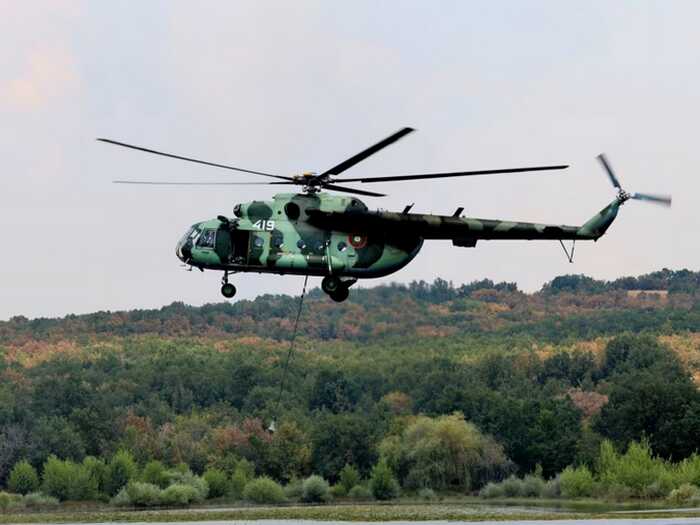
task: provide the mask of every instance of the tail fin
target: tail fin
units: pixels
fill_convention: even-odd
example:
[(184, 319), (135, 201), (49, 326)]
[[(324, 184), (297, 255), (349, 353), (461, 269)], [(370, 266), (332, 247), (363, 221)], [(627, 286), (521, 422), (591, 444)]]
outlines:
[(596, 240), (604, 234), (617, 216), (620, 207), (622, 203), (619, 199), (616, 199), (595, 215), (582, 226), (581, 226), (577, 232), (578, 237)]

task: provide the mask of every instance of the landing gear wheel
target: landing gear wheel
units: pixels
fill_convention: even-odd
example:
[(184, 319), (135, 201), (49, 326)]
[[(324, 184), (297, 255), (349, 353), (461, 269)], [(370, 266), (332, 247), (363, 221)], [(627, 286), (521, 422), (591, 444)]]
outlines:
[(329, 295), (333, 301), (338, 302), (343, 302), (348, 298), (349, 294), (349, 290), (346, 286), (341, 285), (338, 289)]
[(222, 295), (227, 298), (231, 298), (235, 296), (236, 292), (236, 288), (233, 284), (229, 283), (226, 283), (222, 285), (221, 290)]
[(324, 292), (330, 295), (332, 295), (342, 288), (343, 288), (343, 284), (339, 278), (335, 276), (325, 276), (322, 281), (321, 286)]

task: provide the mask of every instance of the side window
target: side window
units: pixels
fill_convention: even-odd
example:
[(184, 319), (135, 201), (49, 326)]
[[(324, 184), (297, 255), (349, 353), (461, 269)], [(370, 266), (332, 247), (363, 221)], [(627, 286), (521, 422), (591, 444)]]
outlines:
[(207, 229), (202, 232), (197, 241), (197, 247), (204, 248), (214, 248), (215, 241), (216, 235), (216, 230), (211, 229)]

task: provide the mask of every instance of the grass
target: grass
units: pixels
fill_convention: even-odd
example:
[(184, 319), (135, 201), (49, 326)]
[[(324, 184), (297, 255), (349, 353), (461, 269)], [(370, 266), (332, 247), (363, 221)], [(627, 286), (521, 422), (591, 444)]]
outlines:
[[(159, 510), (115, 510), (109, 507), (78, 507), (66, 506), (57, 511), (43, 512), (0, 513), (0, 523), (65, 523), (142, 522), (223, 521), (269, 519), (333, 520), (340, 521), (403, 521), (466, 520), (473, 521), (579, 519), (605, 518), (622, 517), (616, 512), (634, 510), (630, 505), (611, 505), (601, 501), (591, 500), (572, 502), (558, 500), (546, 501), (534, 506), (532, 500), (512, 500), (484, 504), (483, 500), (464, 498), (449, 498), (439, 503), (418, 503), (410, 501), (394, 503), (268, 506), (249, 506), (218, 508), (214, 507), (198, 507), (189, 509)], [(637, 516), (646, 518), (668, 517), (669, 513), (660, 508), (654, 508), (648, 513), (649, 506), (645, 506), (646, 513)], [(696, 512), (673, 512), (674, 517), (700, 517), (700, 509)], [(555, 503), (561, 505), (561, 510), (554, 510)], [(634, 517), (635, 513), (626, 513), (624, 517)], [(573, 507), (568, 503), (576, 503)]]

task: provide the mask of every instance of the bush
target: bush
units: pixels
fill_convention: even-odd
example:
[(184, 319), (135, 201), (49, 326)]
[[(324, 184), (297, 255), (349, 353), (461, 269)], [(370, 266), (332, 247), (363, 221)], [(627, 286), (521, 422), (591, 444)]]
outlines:
[(355, 486), (359, 484), (360, 480), (360, 475), (358, 471), (350, 464), (346, 464), (340, 472), (339, 477), (339, 484), (345, 489), (345, 493), (349, 493), (351, 489)]
[(388, 500), (398, 497), (399, 491), (399, 487), (398, 483), (394, 477), (393, 473), (385, 460), (382, 460), (373, 468), (370, 480), (370, 489), (373, 496), (378, 500)]
[(689, 502), (700, 497), (700, 489), (697, 487), (688, 483), (686, 483), (673, 490), (668, 497), (669, 501), (675, 504), (684, 504)]
[(188, 468), (184, 470), (179, 468), (176, 470), (169, 472), (170, 482), (171, 485), (183, 485), (191, 487), (196, 491), (196, 496), (193, 501), (198, 502), (202, 502), (208, 497), (209, 489), (207, 482), (202, 478), (193, 474)]
[(46, 508), (55, 507), (59, 505), (59, 500), (53, 497), (45, 495), (39, 492), (32, 492), (24, 496), (23, 501), (24, 505), (28, 508)]
[(69, 460), (62, 461), (54, 456), (50, 456), (44, 464), (43, 475), (43, 489), (45, 493), (61, 500), (93, 500), (97, 499), (98, 493), (98, 481), (92, 477), (90, 470), (83, 465), (77, 464)]
[(348, 493), (345, 488), (342, 484), (335, 484), (337, 485), (333, 485), (330, 489), (330, 494), (331, 494), (333, 498), (341, 498), (347, 496)]
[(559, 475), (560, 483), (561, 495), (566, 498), (580, 498), (593, 496), (595, 491), (595, 481), (592, 474), (588, 468), (584, 465), (576, 468), (569, 466)]
[(211, 468), (206, 470), (202, 478), (207, 482), (209, 490), (208, 495), (209, 498), (215, 498), (223, 496), (226, 494), (228, 487), (228, 480), (226, 475), (223, 471), (213, 468)]
[(161, 500), (164, 505), (173, 506), (185, 506), (197, 501), (201, 501), (201, 495), (194, 486), (177, 483), (170, 486), (161, 492)]
[(348, 497), (354, 500), (359, 501), (364, 501), (373, 499), (372, 494), (368, 488), (362, 485), (355, 485), (348, 493)]
[(418, 494), (418, 498), (422, 500), (429, 501), (434, 501), (438, 498), (437, 497), (435, 493), (432, 489), (428, 488), (424, 488), (419, 490)]
[(239, 466), (235, 470), (231, 478), (229, 486), (229, 494), (235, 499), (242, 499), (243, 497), (245, 488), (250, 479), (247, 475), (247, 473), (244, 469)]
[(523, 495), (523, 483), (520, 479), (513, 475), (502, 482), (501, 483), (504, 497), (512, 498), (519, 497)]
[(542, 477), (535, 475), (527, 475), (523, 478), (521, 488), (522, 496), (527, 497), (533, 497), (537, 498), (541, 497), (544, 491), (545, 487), (545, 483)]
[(313, 475), (304, 480), (302, 487), (302, 501), (306, 502), (315, 503), (327, 502), (331, 498), (329, 485), (328, 482), (318, 475)]
[(117, 506), (130, 506), (131, 502), (130, 498), (127, 492), (127, 487), (123, 487), (110, 501), (110, 504)]
[(169, 478), (164, 465), (160, 461), (154, 460), (148, 462), (144, 467), (142, 472), (141, 479), (143, 482), (155, 485), (161, 488), (165, 488), (168, 486)]
[(0, 510), (5, 511), (11, 508), (14, 504), (16, 500), (12, 495), (6, 492), (0, 491)]
[(303, 482), (298, 479), (292, 479), (284, 488), (284, 493), (286, 498), (292, 500), (299, 500), (302, 498), (303, 490)]
[(131, 481), (126, 487), (126, 492), (128, 496), (129, 500), (132, 505), (144, 507), (149, 506), (156, 506), (161, 504), (161, 489), (156, 485), (149, 483)]
[(132, 480), (136, 478), (138, 470), (137, 466), (132, 456), (129, 452), (123, 450), (116, 453), (110, 462), (107, 470), (106, 489), (109, 495), (115, 495)]
[(244, 492), (244, 499), (256, 503), (279, 503), (284, 501), (284, 492), (281, 486), (269, 477), (263, 476), (250, 481), (245, 487)]
[(500, 498), (504, 496), (503, 484), (499, 483), (489, 482), (480, 490), (479, 495), (484, 498)]
[(559, 473), (558, 475), (551, 479), (547, 481), (544, 487), (542, 495), (545, 498), (557, 498), (561, 496), (561, 481)]
[[(656, 493), (668, 494), (677, 482), (674, 467), (660, 458), (653, 456), (650, 445), (647, 441), (638, 442), (631, 442), (625, 454), (621, 455), (616, 452), (610, 442), (606, 440), (601, 443), (598, 471), (601, 482), (605, 487), (608, 494), (615, 494), (615, 499), (625, 499), (625, 495), (638, 498), (646, 497), (650, 490)], [(658, 485), (652, 489), (653, 484)]]
[(24, 460), (15, 464), (9, 476), (8, 483), (8, 487), (11, 492), (24, 495), (38, 490), (39, 484), (39, 478), (35, 469), (28, 461)]
[(103, 460), (90, 456), (84, 458), (82, 465), (86, 471), (88, 476), (93, 480), (97, 487), (98, 493), (104, 493), (107, 480), (107, 466)]

